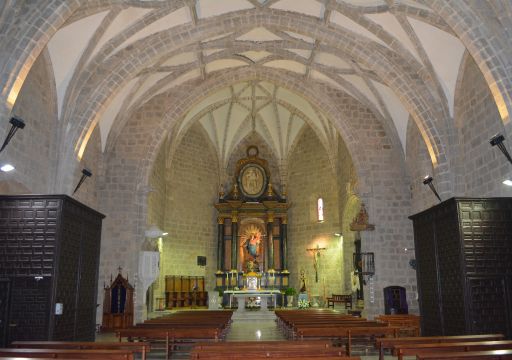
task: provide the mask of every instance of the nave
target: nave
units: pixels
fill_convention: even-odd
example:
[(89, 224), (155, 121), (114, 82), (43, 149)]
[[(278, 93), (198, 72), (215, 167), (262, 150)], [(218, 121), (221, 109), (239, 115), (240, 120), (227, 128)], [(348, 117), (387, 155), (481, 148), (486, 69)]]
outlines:
[(374, 359), (384, 360), (401, 359), (482, 359), (499, 360), (512, 358), (512, 340), (505, 340), (504, 334), (483, 334), (452, 336), (418, 336), (418, 320), (409, 315), (381, 316), (377, 319), (370, 320), (327, 309), (312, 309), (304, 310), (288, 309), (269, 311), (276, 316), (276, 320), (232, 320), (232, 310), (204, 310), (180, 311), (157, 317), (116, 332), (105, 332), (97, 334), (95, 342), (14, 342), (9, 349), (0, 349), (0, 356), (35, 358), (46, 357), (68, 359), (108, 359), (112, 360), (155, 359), (203, 359), (218, 360), (225, 359), (268, 358), (292, 360), (317, 359), (359, 360)]

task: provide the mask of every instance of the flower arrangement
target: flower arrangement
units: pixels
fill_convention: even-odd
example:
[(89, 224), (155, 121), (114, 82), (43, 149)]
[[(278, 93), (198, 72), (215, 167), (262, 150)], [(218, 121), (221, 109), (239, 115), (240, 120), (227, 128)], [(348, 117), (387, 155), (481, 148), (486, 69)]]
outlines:
[(301, 299), (298, 302), (298, 308), (301, 309), (306, 309), (310, 307), (311, 305), (309, 300)]

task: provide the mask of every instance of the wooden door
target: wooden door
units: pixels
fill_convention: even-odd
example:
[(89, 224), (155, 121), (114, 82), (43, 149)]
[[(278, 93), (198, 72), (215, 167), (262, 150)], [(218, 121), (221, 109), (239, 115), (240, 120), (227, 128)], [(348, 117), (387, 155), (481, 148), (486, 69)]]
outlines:
[(10, 291), (10, 283), (8, 279), (0, 279), (0, 347), (7, 347), (7, 333), (8, 315), (8, 311)]
[(11, 295), (10, 304), (8, 330), (8, 343), (15, 341), (40, 341), (49, 340), (49, 321), (51, 314), (50, 294), (52, 286), (52, 279), (49, 277), (35, 279), (34, 277), (25, 277), (21, 278), (13, 278), (10, 290)]
[(512, 326), (510, 316), (512, 304), (509, 304), (508, 293), (506, 278), (502, 276), (498, 277), (478, 277), (468, 276), (466, 279), (468, 293), (469, 311), (469, 327), (472, 334), (497, 333), (505, 334), (510, 338), (512, 335)]

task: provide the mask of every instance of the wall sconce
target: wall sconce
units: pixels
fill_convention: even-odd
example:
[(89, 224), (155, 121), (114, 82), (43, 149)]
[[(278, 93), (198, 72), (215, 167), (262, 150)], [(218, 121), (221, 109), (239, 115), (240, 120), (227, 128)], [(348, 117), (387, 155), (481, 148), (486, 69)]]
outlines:
[(12, 126), (3, 143), (0, 149), (1, 153), (8, 144), (17, 131), (18, 129), (22, 129), (26, 126), (25, 125), (24, 121), (16, 117), (12, 117), (9, 121)]
[(160, 238), (160, 237), (168, 235), (168, 233), (162, 230), (156, 225), (150, 225), (148, 229), (145, 232), (145, 236), (148, 238)]
[(432, 176), (430, 175), (426, 175), (423, 180), (423, 184), (426, 185), (430, 186), (429, 187), (440, 202), (442, 202), (442, 201), (434, 186), (432, 182), (433, 180)]
[(82, 175), (79, 181), (79, 182), (73, 192), (74, 195), (88, 176), (89, 177), (92, 176), (92, 172), (89, 170), (85, 168), (82, 171)]
[(505, 139), (503, 135), (498, 133), (499, 134), (494, 135), (490, 140), (490, 144), (494, 147), (495, 146), (497, 146), (511, 164), (512, 164), (512, 158), (506, 148), (503, 142)]

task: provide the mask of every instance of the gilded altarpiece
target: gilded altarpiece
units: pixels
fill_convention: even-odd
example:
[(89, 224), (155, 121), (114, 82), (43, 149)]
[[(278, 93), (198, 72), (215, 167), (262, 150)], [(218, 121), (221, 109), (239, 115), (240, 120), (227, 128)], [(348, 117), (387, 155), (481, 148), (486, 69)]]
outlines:
[(259, 157), (257, 147), (249, 146), (247, 150), (247, 157), (239, 160), (233, 175), (233, 184), (227, 193), (220, 191), (218, 201), (215, 205), (218, 212), (218, 252), (217, 275), (217, 289), (244, 288), (243, 278), (247, 273), (258, 273), (262, 280), (260, 286), (265, 289), (270, 287), (280, 289), (288, 286), (287, 253), (287, 217), (288, 205), (285, 194), (280, 193), (273, 187), (267, 161)]

